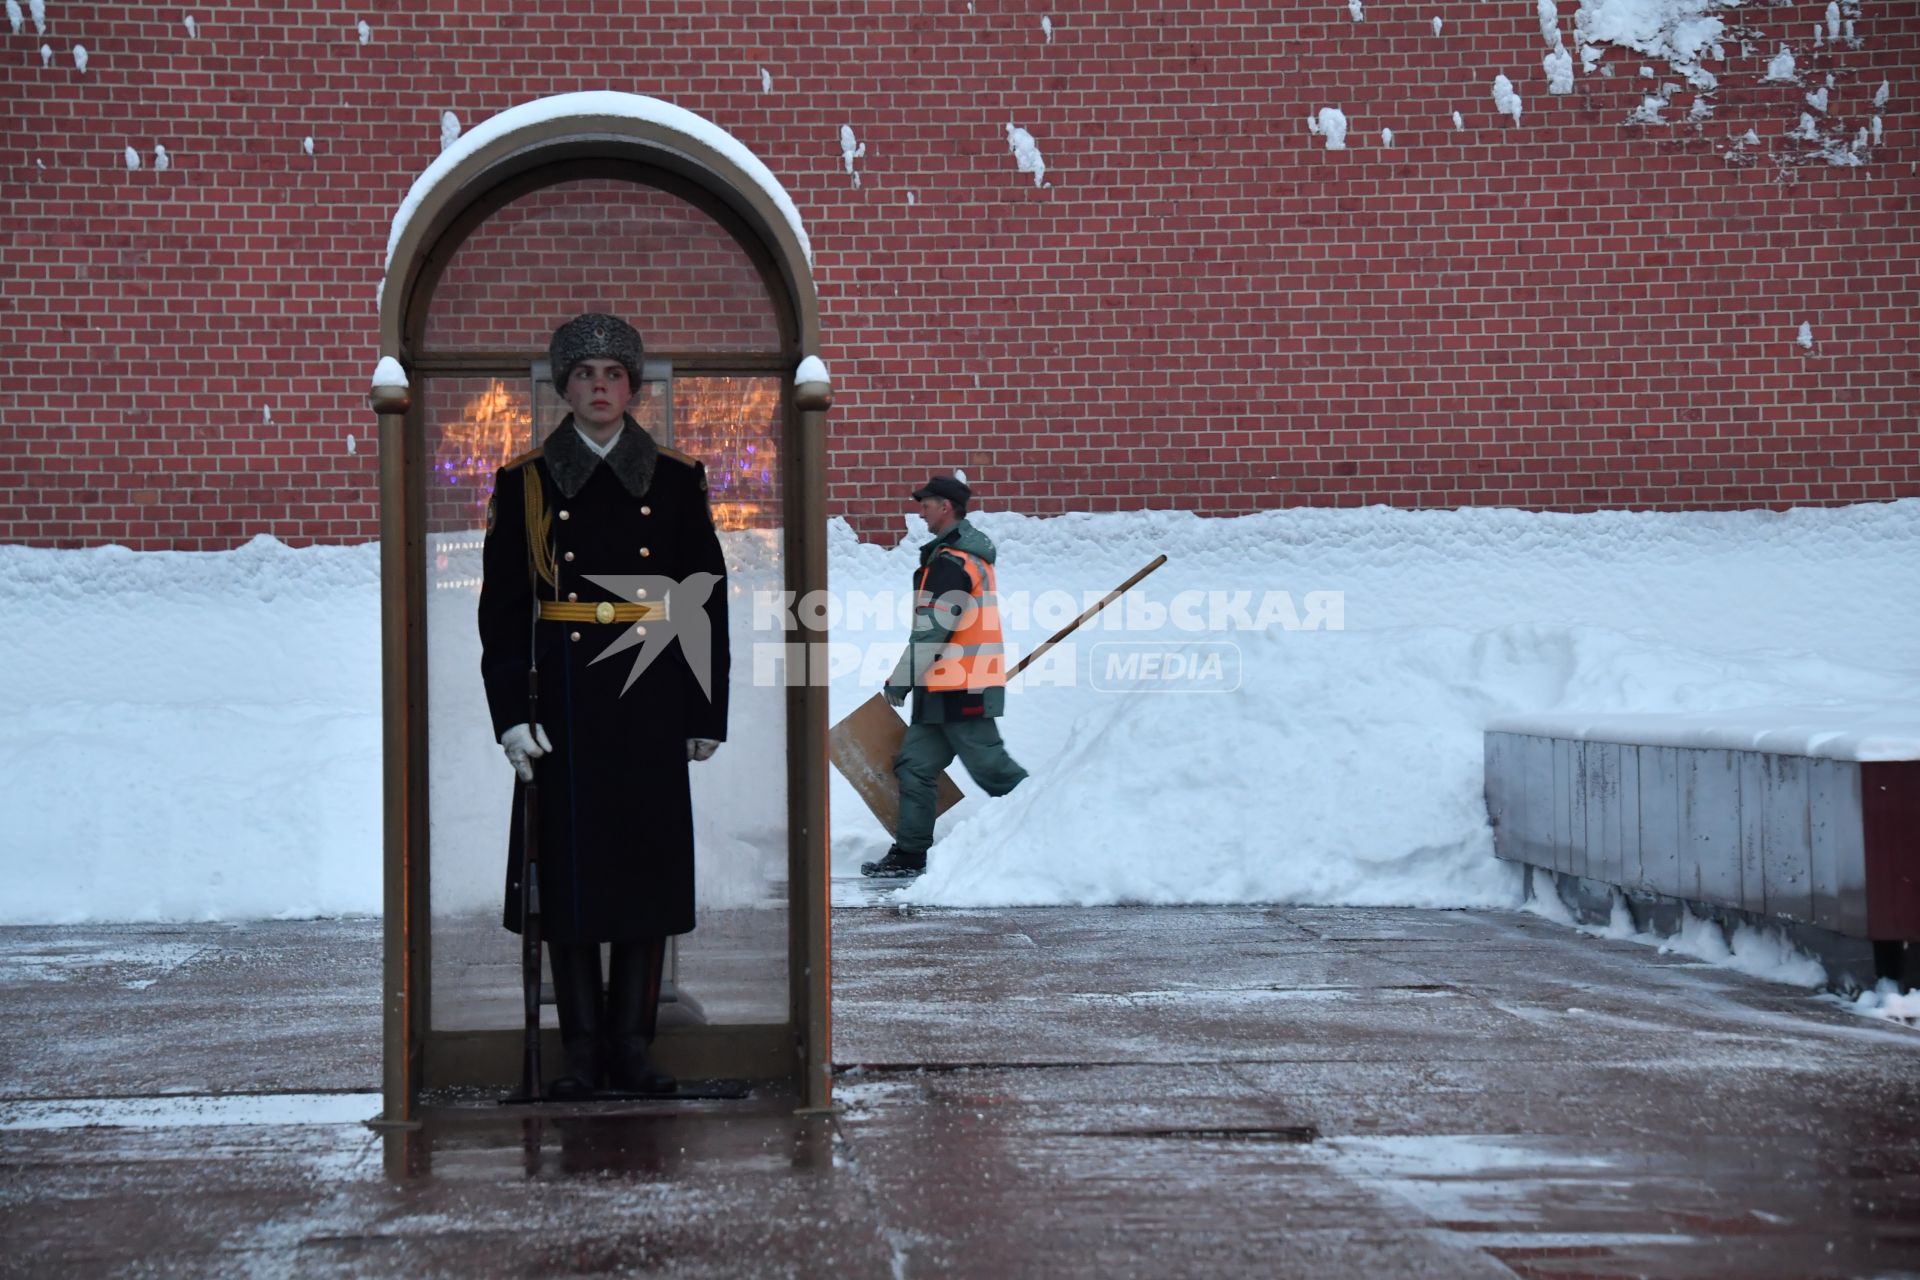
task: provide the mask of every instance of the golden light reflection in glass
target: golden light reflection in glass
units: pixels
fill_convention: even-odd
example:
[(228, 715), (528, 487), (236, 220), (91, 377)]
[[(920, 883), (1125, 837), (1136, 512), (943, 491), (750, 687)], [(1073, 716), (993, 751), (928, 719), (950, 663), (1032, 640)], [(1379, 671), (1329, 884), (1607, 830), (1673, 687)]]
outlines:
[(493, 487), (494, 473), (506, 462), (526, 450), (531, 433), (531, 405), (525, 388), (496, 379), (489, 383), (487, 390), (464, 404), (458, 420), (443, 427), (435, 448), (432, 482), (444, 504), (449, 493), (457, 495), (457, 504), (477, 528), (484, 523), (485, 509)]
[[(725, 530), (778, 527), (780, 520), (779, 432), (782, 379), (769, 376), (695, 376), (673, 379), (674, 447), (701, 460), (707, 469), (710, 503), (716, 527)], [(482, 526), (495, 471), (527, 448), (533, 432), (531, 399), (525, 385), (495, 379), (462, 407), (458, 420), (442, 428), (434, 451), (433, 474), (435, 505), (450, 516), (464, 517), (469, 528)]]
[(778, 527), (780, 520), (779, 436), (781, 379), (767, 376), (690, 376), (673, 380), (675, 446), (706, 463), (710, 503), (716, 527), (725, 530)]

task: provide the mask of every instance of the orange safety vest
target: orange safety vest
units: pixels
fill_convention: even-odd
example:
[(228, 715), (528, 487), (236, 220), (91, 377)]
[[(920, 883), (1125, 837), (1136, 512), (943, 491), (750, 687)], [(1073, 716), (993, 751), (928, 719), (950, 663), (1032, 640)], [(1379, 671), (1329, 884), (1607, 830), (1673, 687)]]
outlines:
[[(971, 606), (925, 676), (925, 687), (933, 691), (956, 691), (975, 692), (1005, 684), (1005, 656), (997, 599), (995, 567), (976, 555), (953, 547), (943, 547), (937, 554), (950, 554), (960, 560), (967, 574)], [(933, 561), (923, 568), (916, 592), (916, 607), (931, 608), (935, 602), (926, 587)]]

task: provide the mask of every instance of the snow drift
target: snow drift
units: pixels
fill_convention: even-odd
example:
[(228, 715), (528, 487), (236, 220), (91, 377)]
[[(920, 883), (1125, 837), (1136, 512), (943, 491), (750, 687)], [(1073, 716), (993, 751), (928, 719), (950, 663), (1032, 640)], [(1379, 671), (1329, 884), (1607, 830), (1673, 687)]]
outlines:
[[(1798, 708), (1920, 707), (1920, 601), (1901, 589), (1920, 550), (1920, 500), (1794, 512), (1557, 515), (1511, 511), (1292, 510), (1224, 520), (1171, 511), (1033, 518), (987, 510), (974, 518), (999, 544), (1002, 592), (1103, 593), (1163, 550), (1171, 559), (1139, 589), (1163, 604), (1181, 592), (1341, 592), (1343, 629), (1085, 631), (1015, 684), (1002, 729), (1032, 780), (999, 801), (972, 795), (943, 820), (927, 876), (901, 892), (906, 901), (957, 905), (1276, 902), (1450, 906), (1519, 904), (1517, 874), (1493, 860), (1481, 793), (1481, 727), (1499, 715)], [(375, 546), (292, 549), (266, 538), (217, 554), (0, 548), (0, 594), (13, 618), (0, 745), (8, 828), (0, 843), (7, 922), (209, 919), (371, 912), (380, 909), (378, 570)], [(1237, 688), (1191, 693), (1141, 675), (1117, 691), (1094, 679), (1095, 646), (1109, 641), (1163, 648), (1229, 647), (1240, 667)], [(839, 522), (829, 532), (835, 591), (904, 591), (923, 535), (916, 518), (897, 546), (862, 544)], [(886, 835), (837, 776), (832, 791), (836, 875), (885, 849)], [(489, 742), (477, 741), (461, 783), (480, 830), (505, 813), (510, 771)], [(739, 718), (731, 735), (703, 786), (745, 789), (770, 757)], [(836, 682), (830, 700), (838, 718), (879, 687), (870, 662)], [(877, 626), (839, 633), (890, 665), (903, 633)], [(1052, 620), (1030, 615), (1008, 637), (1022, 651), (1046, 638)], [(714, 842), (745, 839), (718, 814)], [(752, 679), (751, 659), (738, 654), (734, 681)]]

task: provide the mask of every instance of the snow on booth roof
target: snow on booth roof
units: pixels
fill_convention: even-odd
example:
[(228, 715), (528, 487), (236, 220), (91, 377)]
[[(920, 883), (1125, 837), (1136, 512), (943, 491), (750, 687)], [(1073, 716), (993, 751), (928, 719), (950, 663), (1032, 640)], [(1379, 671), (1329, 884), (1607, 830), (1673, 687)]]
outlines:
[(812, 250), (797, 207), (766, 165), (732, 134), (693, 112), (656, 98), (614, 91), (584, 91), (545, 97), (514, 106), (469, 129), (450, 145), (417, 177), (395, 214), (386, 249), (386, 266), (390, 271), (393, 254), (412, 218), (429, 195), (467, 157), (501, 137), (554, 119), (617, 116), (660, 125), (708, 146), (731, 160), (765, 193), (786, 220), (811, 267)]
[(1563, 712), (1497, 717), (1487, 724), (1488, 731), (1559, 739), (1681, 748), (1733, 750), (1861, 762), (1920, 760), (1920, 707), (1786, 707), (1782, 706), (1710, 712), (1577, 714)]

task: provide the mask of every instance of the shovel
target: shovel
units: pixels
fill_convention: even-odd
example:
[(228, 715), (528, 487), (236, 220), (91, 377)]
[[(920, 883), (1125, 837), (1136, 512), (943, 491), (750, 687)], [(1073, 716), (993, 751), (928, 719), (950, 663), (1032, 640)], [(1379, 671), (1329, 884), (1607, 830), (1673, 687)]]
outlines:
[[(831, 762), (844, 775), (890, 835), (897, 831), (899, 804), (898, 784), (891, 767), (908, 727), (882, 693), (876, 693), (831, 729), (828, 737)], [(1048, 650), (1167, 561), (1163, 553), (1023, 658), (1007, 673), (1007, 684)], [(944, 770), (937, 779), (936, 818), (961, 800), (964, 795)]]

